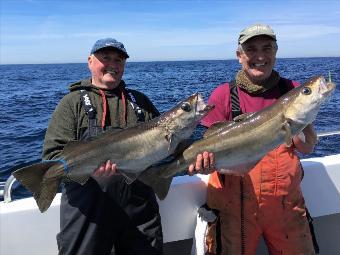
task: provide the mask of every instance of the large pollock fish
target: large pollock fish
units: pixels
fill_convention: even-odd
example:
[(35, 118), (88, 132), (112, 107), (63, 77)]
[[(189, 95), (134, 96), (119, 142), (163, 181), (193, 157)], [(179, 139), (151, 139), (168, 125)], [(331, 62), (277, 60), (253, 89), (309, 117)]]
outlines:
[(217, 170), (223, 173), (234, 173), (243, 174), (247, 172), (264, 156), (270, 151), (280, 145), (286, 143), (289, 147), (292, 141), (292, 137), (300, 133), (306, 126), (314, 121), (321, 105), (330, 95), (335, 88), (335, 84), (330, 82), (326, 82), (323, 77), (315, 77), (306, 83), (290, 91), (277, 100), (274, 104), (258, 112), (241, 116), (239, 122), (220, 122), (208, 129), (203, 138), (195, 142), (185, 150), (171, 162), (157, 167), (152, 167), (145, 171), (138, 179), (151, 186), (160, 199), (164, 199), (168, 192), (172, 178), (175, 174), (186, 170), (196, 159), (197, 154), (207, 151), (215, 153), (215, 165)]
[(41, 212), (46, 211), (49, 207), (58, 190), (61, 180), (65, 178), (81, 184), (85, 184), (94, 170), (100, 166), (105, 161), (110, 160), (117, 164), (118, 171), (123, 175), (131, 182), (136, 179), (141, 172), (150, 166), (174, 153), (180, 142), (190, 137), (200, 119), (208, 113), (213, 107), (205, 104), (200, 93), (196, 93), (180, 103), (174, 108), (157, 118), (145, 123), (140, 124), (134, 127), (118, 131), (108, 131), (88, 141), (74, 141), (66, 145), (61, 155), (58, 159), (45, 161), (22, 168), (13, 172), (14, 177), (26, 188), (32, 193)]

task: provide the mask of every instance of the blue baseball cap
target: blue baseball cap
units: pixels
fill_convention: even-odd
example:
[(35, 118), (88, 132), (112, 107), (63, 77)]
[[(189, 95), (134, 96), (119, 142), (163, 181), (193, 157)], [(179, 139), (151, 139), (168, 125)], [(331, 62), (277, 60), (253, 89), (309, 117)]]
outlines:
[(100, 39), (96, 41), (91, 50), (91, 54), (92, 54), (102, 49), (107, 48), (113, 48), (120, 52), (127, 58), (129, 58), (129, 56), (123, 44), (112, 38), (103, 38), (105, 39)]

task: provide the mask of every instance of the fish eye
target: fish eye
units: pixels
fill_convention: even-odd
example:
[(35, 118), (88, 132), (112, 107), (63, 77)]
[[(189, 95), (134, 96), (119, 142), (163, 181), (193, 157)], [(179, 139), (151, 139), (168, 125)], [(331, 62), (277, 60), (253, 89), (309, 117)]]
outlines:
[(309, 87), (305, 87), (302, 89), (302, 93), (305, 95), (310, 95), (312, 91), (311, 90)]
[(188, 102), (184, 102), (183, 104), (182, 102), (181, 109), (186, 112), (192, 111), (191, 110), (191, 106)]

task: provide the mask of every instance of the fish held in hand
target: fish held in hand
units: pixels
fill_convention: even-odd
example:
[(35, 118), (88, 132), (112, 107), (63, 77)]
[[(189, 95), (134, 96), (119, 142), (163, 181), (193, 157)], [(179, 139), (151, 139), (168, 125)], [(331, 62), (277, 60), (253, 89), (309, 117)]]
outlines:
[(134, 181), (140, 174), (143, 170), (174, 153), (178, 145), (184, 140), (189, 138), (192, 134), (199, 120), (209, 112), (213, 107), (205, 104), (201, 94), (196, 93), (178, 104), (178, 105), (159, 117), (148, 122), (142, 123), (134, 127), (118, 131), (112, 130), (104, 133), (94, 138), (87, 141), (77, 141), (68, 143), (58, 159), (45, 161), (19, 169), (13, 172), (14, 177), (27, 189), (32, 193), (41, 212), (46, 211), (49, 207), (58, 190), (60, 183), (63, 179), (71, 180), (81, 184), (85, 184), (95, 169), (108, 160), (117, 164), (118, 172), (126, 177), (128, 182)]
[[(215, 168), (222, 173), (244, 174), (252, 169), (261, 158), (281, 144), (291, 145), (292, 141), (292, 137), (300, 133), (306, 126), (314, 121), (322, 103), (327, 99), (335, 88), (335, 84), (331, 82), (326, 82), (323, 77), (315, 77), (304, 84), (290, 91), (281, 97), (272, 105), (256, 113), (245, 114), (238, 117), (238, 122), (223, 122), (217, 123), (209, 128), (202, 139), (195, 142), (185, 150), (171, 162), (160, 166), (150, 168), (139, 177), (139, 180), (152, 187), (159, 198), (164, 199), (168, 192), (172, 178), (177, 173), (186, 171), (190, 165), (196, 160), (196, 155), (206, 151), (214, 153), (215, 157)], [(159, 176), (156, 180), (154, 176)]]

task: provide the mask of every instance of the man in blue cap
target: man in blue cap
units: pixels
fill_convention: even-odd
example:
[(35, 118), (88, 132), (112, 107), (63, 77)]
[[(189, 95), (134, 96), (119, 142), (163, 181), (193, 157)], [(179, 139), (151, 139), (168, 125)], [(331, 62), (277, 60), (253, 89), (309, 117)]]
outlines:
[[(116, 165), (112, 162), (108, 161), (94, 171), (93, 177), (83, 186), (73, 182), (66, 182), (63, 187), (60, 212), (60, 232), (57, 236), (59, 254), (101, 254), (162, 254), (163, 239), (158, 204), (151, 188), (138, 181), (127, 185), (123, 177), (116, 173)], [(60, 101), (53, 114), (48, 127), (44, 143), (43, 154), (44, 159), (58, 158), (64, 147), (69, 141), (89, 139), (109, 129), (121, 129), (133, 126), (138, 122), (147, 121), (159, 115), (157, 109), (145, 95), (137, 91), (128, 89), (122, 79), (126, 61), (129, 56), (123, 44), (111, 38), (107, 38), (96, 41), (88, 58), (88, 66), (92, 77), (70, 85), (70, 92)]]

